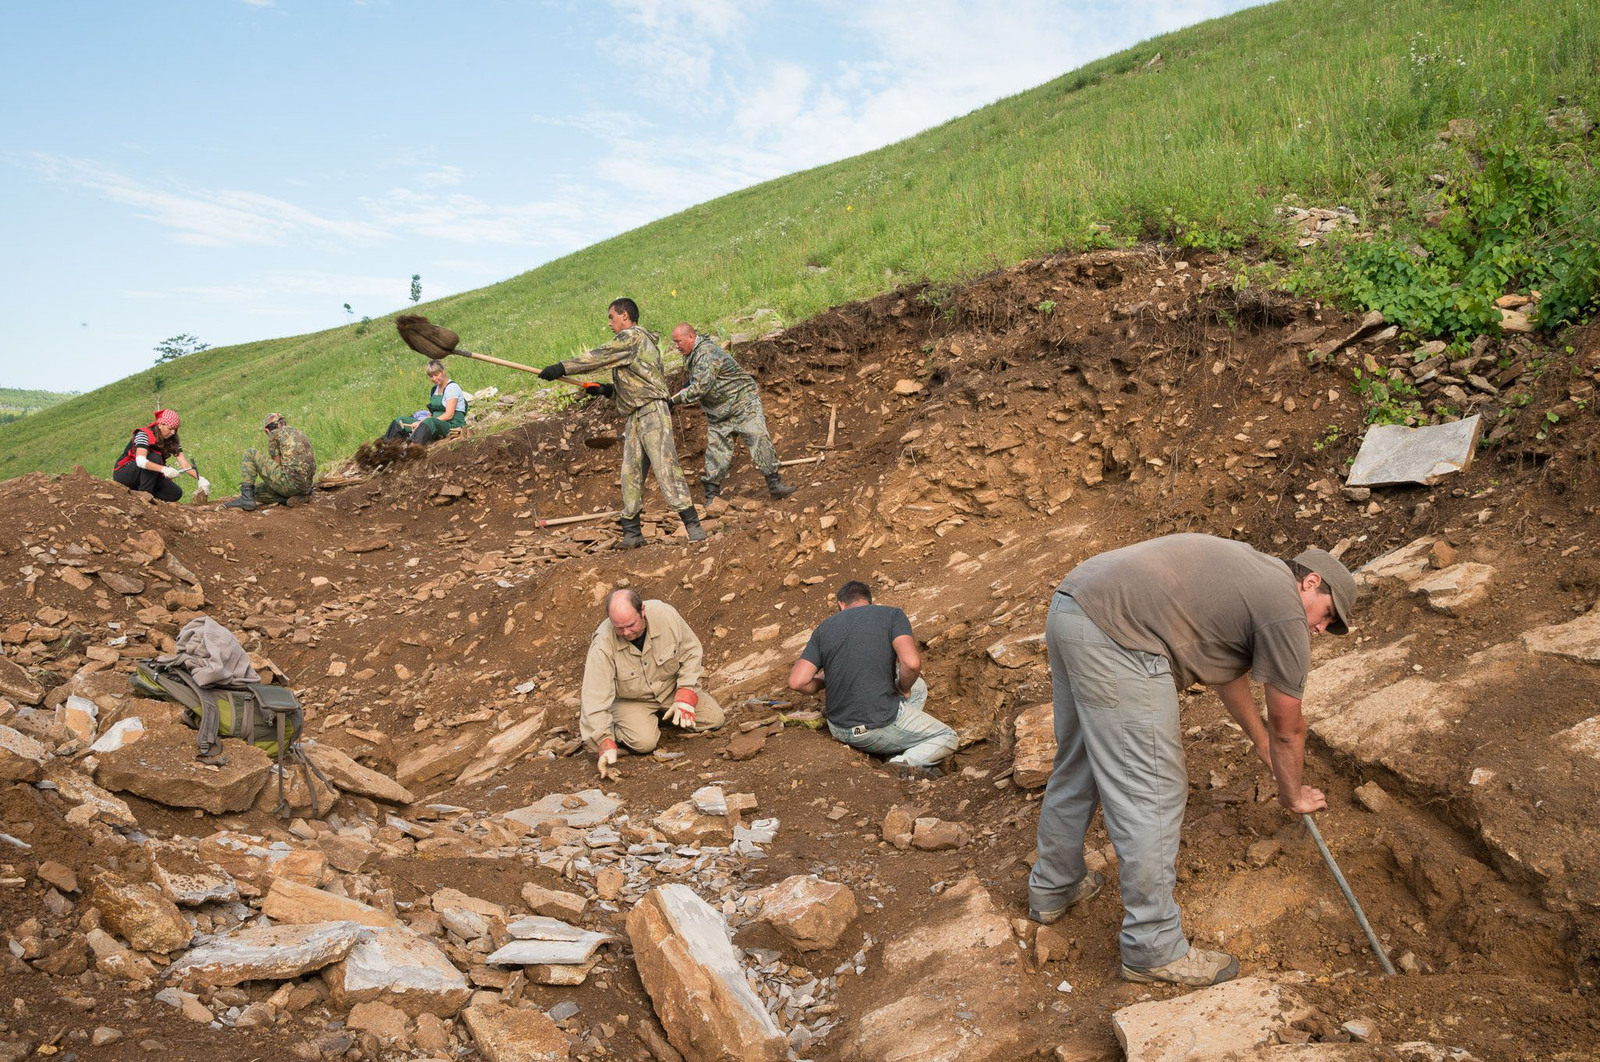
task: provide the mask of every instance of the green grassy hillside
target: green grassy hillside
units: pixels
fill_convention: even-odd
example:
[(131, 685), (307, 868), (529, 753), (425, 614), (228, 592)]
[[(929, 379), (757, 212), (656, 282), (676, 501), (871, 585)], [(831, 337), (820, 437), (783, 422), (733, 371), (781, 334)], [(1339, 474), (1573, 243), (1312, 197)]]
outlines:
[[(1600, 6), (1589, 0), (1436, 3), (1425, 0), (1282, 0), (1150, 41), (887, 148), (722, 197), (578, 252), (497, 285), (420, 306), (420, 311), (458, 331), (469, 349), (538, 365), (607, 338), (603, 307), (618, 294), (639, 300), (647, 328), (664, 329), (680, 318), (714, 326), (764, 307), (791, 322), (832, 305), (926, 277), (939, 285), (1040, 253), (1153, 237), (1218, 247), (1247, 245), (1295, 264), (1288, 281), (1396, 312), (1420, 331), (1458, 331), (1482, 317), (1480, 295), (1458, 296), (1458, 289), (1535, 282), (1576, 294), (1567, 310), (1582, 313), (1595, 286), (1593, 134), (1547, 123), (1553, 107), (1600, 116)], [(104, 475), (130, 432), (159, 401), (184, 413), (184, 441), (221, 491), (232, 485), (239, 449), (258, 440), (261, 415), (276, 408), (309, 430), (324, 461), (346, 455), (396, 413), (416, 409), (426, 388), (420, 357), (403, 348), (386, 318), (312, 335), (213, 349), (144, 372), (0, 429), (0, 476), (83, 465)], [(1277, 210), (1286, 200), (1305, 206), (1350, 206), (1380, 238), (1353, 260), (1335, 245), (1302, 262)], [(538, 382), (525, 374), (458, 360), (453, 374), (466, 387), (526, 388)], [(1539, 173), (1473, 184), (1486, 152), (1526, 152)], [(1390, 258), (1431, 239), (1423, 265), (1391, 270)], [(1455, 119), (1470, 119), (1478, 132), (1445, 142), (1438, 135)], [(1424, 213), (1455, 207), (1456, 221), (1423, 223)], [(1452, 177), (1442, 197), (1428, 179), (1438, 172)], [(1512, 255), (1498, 241), (1509, 232), (1521, 241)]]
[(78, 392), (62, 393), (43, 390), (0, 387), (0, 424), (9, 423), (31, 413), (60, 403), (75, 396)]

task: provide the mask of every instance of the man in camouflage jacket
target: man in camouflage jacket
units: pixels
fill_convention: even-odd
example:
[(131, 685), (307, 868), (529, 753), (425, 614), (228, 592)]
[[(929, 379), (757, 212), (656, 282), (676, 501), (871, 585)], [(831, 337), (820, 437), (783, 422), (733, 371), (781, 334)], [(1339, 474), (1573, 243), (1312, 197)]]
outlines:
[(703, 481), (707, 503), (719, 495), (733, 457), (736, 438), (743, 438), (759, 471), (764, 475), (772, 498), (784, 498), (797, 489), (782, 482), (778, 457), (770, 438), (756, 382), (733, 357), (708, 336), (699, 336), (689, 323), (679, 323), (671, 333), (675, 347), (685, 355), (689, 378), (685, 387), (670, 397), (673, 406), (699, 402), (707, 420), (706, 470)]
[(304, 432), (288, 425), (282, 413), (272, 413), (264, 420), (263, 429), (269, 437), (265, 453), (253, 446), (244, 452), (241, 463), (239, 497), (226, 503), (224, 507), (253, 511), (260, 504), (285, 503), (310, 495), (316, 470), (316, 464), (312, 445)]
[(634, 548), (644, 544), (641, 528), (644, 477), (647, 467), (652, 471), (667, 503), (680, 515), (690, 541), (705, 540), (677, 455), (664, 369), (656, 335), (638, 326), (638, 305), (630, 298), (619, 298), (610, 304), (607, 317), (615, 338), (580, 357), (558, 361), (539, 372), (542, 379), (555, 380), (567, 376), (611, 370), (616, 406), (625, 419), (621, 475), (623, 502), (620, 523), (624, 534), (618, 548)]

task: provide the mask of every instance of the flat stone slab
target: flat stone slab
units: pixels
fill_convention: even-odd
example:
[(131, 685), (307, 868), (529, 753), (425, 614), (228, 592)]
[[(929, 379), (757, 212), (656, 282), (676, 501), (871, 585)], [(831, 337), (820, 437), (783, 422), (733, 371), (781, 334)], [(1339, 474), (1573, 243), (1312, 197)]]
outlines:
[(588, 789), (572, 794), (551, 794), (530, 805), (505, 813), (502, 817), (534, 828), (541, 822), (556, 819), (573, 828), (583, 829), (607, 822), (622, 806), (622, 802), (608, 797), (598, 789)]
[(1585, 615), (1567, 623), (1532, 629), (1523, 633), (1522, 642), (1530, 650), (1537, 653), (1562, 657), (1585, 663), (1600, 664), (1600, 608), (1596, 608)]
[(40, 704), (44, 697), (44, 688), (29, 675), (27, 671), (12, 661), (0, 656), (0, 694), (23, 705), (31, 706)]
[(331, 921), (349, 921), (380, 928), (399, 928), (398, 922), (386, 912), (363, 903), (284, 878), (274, 878), (261, 906), (262, 913), (280, 923), (302, 925)]
[(415, 798), (411, 791), (386, 775), (363, 766), (339, 749), (326, 745), (302, 744), (304, 751), (313, 764), (325, 774), (334, 785), (343, 791), (383, 802), (403, 805), (413, 803)]
[(221, 987), (261, 980), (291, 980), (321, 969), (345, 957), (369, 930), (355, 922), (339, 921), (304, 925), (256, 926), (213, 939), (192, 949), (169, 969), (168, 976), (186, 983)]
[(1013, 782), (1024, 788), (1031, 789), (1046, 786), (1053, 769), (1056, 750), (1053, 703), (1046, 702), (1027, 709), (1017, 715), (1014, 725), (1015, 737), (1013, 763)]
[(506, 928), (515, 938), (483, 960), (489, 965), (506, 966), (558, 965), (578, 965), (587, 962), (601, 945), (616, 939), (611, 935), (580, 929), (551, 918), (532, 916), (510, 923)]
[(1189, 992), (1171, 999), (1149, 1001), (1122, 1008), (1112, 1015), (1113, 1029), (1126, 1054), (1127, 1062), (1188, 1062), (1242, 1056), (1270, 1043), (1276, 1031), (1286, 1027), (1305, 1013), (1305, 1007), (1286, 997), (1280, 983), (1261, 977), (1244, 977), (1221, 985)]
[(1416, 581), (1428, 570), (1434, 539), (1424, 537), (1379, 556), (1360, 568), (1354, 575), (1358, 584), (1365, 586), (1388, 580), (1397, 580), (1408, 585)]
[(49, 754), (40, 742), (8, 726), (0, 725), (0, 781), (35, 782), (43, 778), (45, 762)]
[(109, 790), (131, 793), (171, 807), (197, 808), (213, 815), (250, 810), (265, 784), (274, 762), (263, 750), (242, 741), (229, 740), (222, 743), (230, 764), (217, 769), (195, 761), (195, 731), (175, 726), (150, 730), (140, 741), (99, 758), (95, 781)]
[(1424, 596), (1429, 608), (1448, 615), (1458, 615), (1482, 601), (1487, 595), (1488, 584), (1495, 575), (1493, 566), (1472, 562), (1462, 562), (1448, 567), (1413, 584), (1413, 592)]
[(205, 862), (192, 852), (172, 842), (152, 841), (146, 843), (146, 851), (150, 859), (152, 880), (165, 895), (180, 906), (197, 907), (207, 903), (238, 900), (240, 894), (236, 883), (228, 873), (217, 865)]
[(732, 840), (732, 826), (726, 815), (712, 815), (701, 812), (694, 801), (690, 799), (675, 804), (665, 810), (652, 821), (652, 825), (664, 836), (675, 843), (686, 844), (709, 842), (726, 844)]
[(1018, 949), (1008, 917), (973, 876), (920, 903), (918, 927), (885, 945), (882, 964), (871, 964), (856, 990), (862, 998), (888, 1001), (846, 1022), (838, 1042), (829, 1041), (830, 1055), (840, 1058), (929, 1062), (1009, 1062), (1033, 1053), (1022, 1046), (1029, 1019), (1020, 1016), (1015, 1002), (1037, 976), (1025, 968), (1027, 952)]
[(470, 1000), (472, 990), (466, 979), (445, 954), (429, 940), (405, 929), (366, 929), (349, 953), (325, 968), (323, 974), (336, 1004), (341, 1008), (375, 1000), (397, 1008), (414, 1018), (426, 1012), (443, 1018), (454, 1016)]
[(1575, 725), (1554, 735), (1552, 740), (1562, 747), (1573, 753), (1593, 759), (1600, 763), (1600, 715), (1582, 721)]
[(544, 1013), (536, 1009), (511, 1007), (496, 1002), (468, 1007), (462, 1014), (462, 1018), (480, 1054), (490, 1062), (560, 1062), (570, 1057), (570, 1042), (564, 1032)]
[(1408, 483), (1431, 485), (1443, 477), (1470, 467), (1476, 449), (1482, 420), (1477, 414), (1455, 422), (1411, 428), (1398, 425), (1373, 425), (1366, 433), (1346, 481), (1347, 486), (1378, 486)]
[(45, 778), (56, 786), (58, 792), (66, 801), (76, 806), (67, 815), (68, 821), (99, 821), (112, 825), (126, 827), (137, 827), (137, 821), (127, 803), (99, 786), (80, 773), (59, 762), (46, 766)]
[(1003, 668), (1012, 669), (1024, 667), (1032, 663), (1045, 663), (1046, 655), (1043, 633), (1031, 633), (1008, 637), (992, 644), (986, 650), (988, 656), (995, 664)]
[(787, 1040), (750, 986), (721, 916), (686, 885), (670, 884), (650, 890), (627, 917), (627, 930), (634, 950), (636, 967), (671, 1044), (691, 1062), (728, 1059), (755, 1062), (783, 1062), (788, 1056)]
[(1428, 745), (1428, 736), (1444, 731), (1466, 713), (1459, 689), (1415, 675), (1378, 690), (1343, 707), (1317, 705), (1308, 698), (1304, 702), (1311, 731), (1328, 746), (1363, 763), (1378, 763), (1413, 781), (1430, 782), (1435, 779), (1419, 777), (1410, 764)]

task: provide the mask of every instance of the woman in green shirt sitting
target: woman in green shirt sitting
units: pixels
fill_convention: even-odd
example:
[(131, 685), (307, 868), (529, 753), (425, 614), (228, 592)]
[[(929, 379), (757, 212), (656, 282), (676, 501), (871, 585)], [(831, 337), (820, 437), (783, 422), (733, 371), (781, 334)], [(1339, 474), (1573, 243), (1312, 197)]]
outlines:
[(424, 445), (445, 437), (451, 430), (465, 425), (468, 406), (468, 401), (462, 388), (447, 376), (443, 363), (438, 360), (430, 360), (427, 365), (427, 374), (433, 385), (428, 402), (429, 416), (413, 424), (405, 418), (395, 418), (384, 437), (390, 439), (409, 437), (411, 442)]

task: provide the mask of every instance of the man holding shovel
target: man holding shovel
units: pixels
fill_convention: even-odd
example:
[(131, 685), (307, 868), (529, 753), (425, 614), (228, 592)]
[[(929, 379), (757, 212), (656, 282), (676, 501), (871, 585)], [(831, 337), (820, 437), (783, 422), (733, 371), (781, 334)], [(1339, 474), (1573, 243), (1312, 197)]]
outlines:
[[(1056, 590), (1046, 624), (1046, 644), (1053, 678), (1056, 758), (1040, 811), (1037, 860), (1029, 880), (1029, 918), (1048, 925), (1099, 891), (1105, 879), (1085, 866), (1083, 840), (1097, 802), (1117, 854), (1124, 915), (1120, 940), (1124, 980), (1206, 987), (1235, 977), (1239, 962), (1226, 954), (1190, 946), (1173, 895), (1180, 830), (1188, 792), (1177, 693), (1195, 682), (1211, 685), (1277, 779), (1279, 804), (1291, 812), (1304, 815), (1327, 806), (1321, 791), (1302, 784), (1305, 724), (1300, 701), (1309, 670), (1311, 633), (1345, 634), (1357, 592), (1353, 577), (1335, 557), (1319, 549), (1308, 549), (1288, 563), (1259, 553), (1246, 544), (1197, 533), (1167, 536), (1093, 557), (1074, 568)], [(1268, 722), (1257, 713), (1249, 682), (1252, 675), (1265, 685)]]
[(542, 379), (553, 381), (562, 377), (611, 370), (618, 411), (625, 417), (621, 478), (623, 500), (620, 521), (623, 535), (618, 548), (630, 549), (644, 545), (641, 527), (644, 476), (647, 462), (668, 504), (679, 514), (691, 542), (706, 539), (679, 463), (673, 433), (668, 391), (657, 336), (638, 326), (639, 309), (631, 298), (619, 298), (610, 304), (607, 317), (615, 338), (581, 357), (558, 361), (539, 372)]

